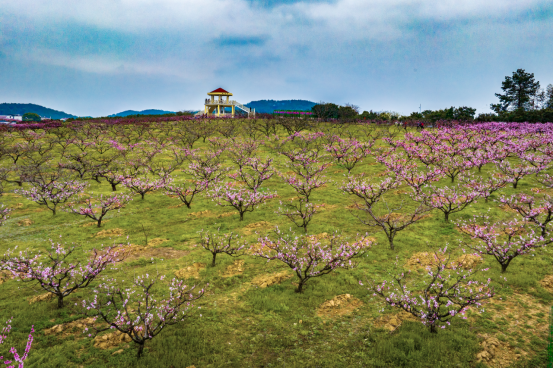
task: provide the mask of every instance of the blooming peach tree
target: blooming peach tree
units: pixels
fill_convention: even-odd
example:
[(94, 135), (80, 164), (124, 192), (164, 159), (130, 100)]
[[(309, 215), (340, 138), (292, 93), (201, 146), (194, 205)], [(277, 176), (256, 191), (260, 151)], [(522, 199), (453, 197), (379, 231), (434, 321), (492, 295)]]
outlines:
[(211, 252), (212, 256), (212, 267), (215, 267), (216, 258), (217, 254), (224, 253), (230, 256), (241, 256), (240, 252), (246, 245), (241, 242), (241, 238), (239, 235), (231, 233), (225, 234), (220, 234), (217, 232), (202, 231), (200, 238), (200, 245), (206, 250)]
[(516, 219), (506, 222), (498, 222), (492, 223), (487, 215), (479, 217), (475, 216), (471, 222), (461, 222), (457, 224), (460, 230), (464, 233), (479, 241), (476, 245), (472, 242), (464, 244), (469, 248), (482, 255), (488, 255), (493, 256), (500, 265), (502, 269), (502, 273), (506, 271), (508, 266), (514, 258), (527, 254), (545, 246), (553, 241), (553, 239), (547, 239), (542, 236), (536, 236), (533, 229), (530, 228), (528, 223)]
[[(6, 365), (6, 368), (14, 368), (14, 362), (18, 364), (18, 368), (24, 368), (24, 362), (27, 358), (31, 348), (32, 343), (34, 339), (32, 334), (34, 333), (34, 326), (32, 326), (28, 338), (26, 346), (24, 353), (20, 356), (17, 351), (16, 347), (12, 347), (9, 351), (13, 356), (13, 360), (5, 360), (3, 356), (0, 356), (0, 362)], [(4, 344), (12, 327), (11, 326), (12, 317), (6, 322), (6, 324), (0, 331), (0, 346)]]
[(28, 281), (36, 281), (43, 290), (56, 296), (58, 300), (58, 308), (64, 307), (64, 298), (78, 289), (86, 288), (100, 273), (113, 264), (124, 260), (125, 254), (118, 244), (101, 251), (94, 249), (87, 264), (83, 265), (80, 261), (69, 261), (77, 249), (76, 245), (66, 249), (61, 243), (51, 241), (51, 247), (46, 256), (39, 253), (29, 257), (27, 252), (20, 252), (18, 256), (13, 256), (10, 249), (0, 261), (0, 268), (11, 272), (13, 276)]
[(0, 227), (9, 217), (9, 215), (13, 209), (5, 207), (4, 206), (2, 203), (0, 206)]
[(44, 205), (53, 212), (53, 215), (56, 215), (56, 209), (59, 204), (67, 202), (72, 196), (82, 193), (89, 184), (72, 180), (68, 180), (66, 181), (54, 181), (43, 183), (37, 183), (28, 190), (20, 189), (15, 190), (15, 192), (20, 194), (29, 200), (33, 201), (40, 205)]
[(122, 194), (116, 194), (105, 196), (101, 194), (100, 196), (93, 197), (85, 199), (85, 206), (76, 206), (71, 204), (64, 210), (68, 212), (84, 216), (96, 221), (98, 227), (101, 227), (101, 222), (105, 215), (112, 210), (116, 210), (118, 211), (126, 206), (132, 199), (130, 196)]
[(188, 287), (182, 280), (174, 279), (168, 283), (164, 282), (165, 276), (151, 276), (147, 274), (133, 278), (132, 287), (121, 287), (121, 282), (114, 279), (105, 279), (93, 291), (93, 296), (88, 300), (83, 300), (82, 305), (85, 315), (107, 323), (108, 327), (102, 328), (94, 328), (96, 334), (108, 330), (116, 330), (129, 336), (138, 346), (137, 357), (141, 357), (146, 341), (151, 340), (159, 334), (168, 326), (180, 323), (193, 315), (193, 301), (200, 299), (204, 295), (205, 289), (193, 293), (196, 286)]
[(330, 273), (338, 268), (343, 268), (347, 269), (356, 267), (352, 260), (363, 255), (366, 248), (370, 247), (372, 243), (371, 239), (367, 237), (361, 237), (359, 240), (352, 243), (343, 241), (340, 235), (336, 234), (330, 235), (327, 239), (323, 239), (313, 236), (294, 237), (291, 235), (285, 235), (277, 227), (275, 231), (276, 238), (272, 239), (269, 237), (259, 238), (258, 241), (261, 246), (258, 250), (253, 250), (253, 255), (267, 259), (269, 261), (274, 260), (278, 260), (289, 266), (296, 274), (298, 278), (298, 285), (295, 292), (301, 293), (305, 284), (309, 279), (322, 276)]
[[(389, 272), (389, 278), (379, 282), (372, 280), (367, 283), (369, 291), (383, 299), (390, 306), (401, 309), (420, 319), (423, 324), (429, 327), (431, 332), (437, 333), (437, 328), (445, 329), (449, 325), (452, 318), (456, 316), (460, 316), (466, 319), (465, 314), (468, 308), (472, 306), (481, 307), (484, 300), (494, 297), (494, 290), (490, 285), (491, 279), (483, 282), (473, 278), (478, 270), (464, 270), (459, 263), (450, 263), (450, 254), (444, 259), (439, 254), (445, 253), (447, 248), (435, 253), (436, 264), (434, 268), (427, 266), (427, 272), (425, 276), (412, 275), (410, 271), (403, 271), (398, 264), (398, 259), (396, 259), (395, 269)], [(362, 281), (358, 282), (363, 285)]]
[(213, 200), (220, 206), (232, 207), (238, 211), (240, 218), (242, 222), (245, 212), (253, 212), (259, 205), (263, 204), (268, 200), (277, 196), (276, 192), (272, 193), (267, 193), (259, 191), (255, 191), (245, 188), (238, 187), (231, 183), (227, 183), (223, 185), (216, 185), (210, 193)]

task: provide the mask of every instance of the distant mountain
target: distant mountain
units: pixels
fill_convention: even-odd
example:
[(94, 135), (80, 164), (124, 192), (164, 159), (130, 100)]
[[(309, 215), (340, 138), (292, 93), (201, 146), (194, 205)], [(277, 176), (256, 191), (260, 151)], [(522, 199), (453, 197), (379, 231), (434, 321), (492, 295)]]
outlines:
[(131, 115), (157, 115), (170, 114), (174, 114), (175, 112), (170, 111), (166, 111), (154, 109), (150, 109), (146, 110), (140, 111), (129, 110), (121, 112), (116, 114), (110, 115), (107, 117), (125, 117)]
[(318, 104), (313, 102), (305, 100), (260, 100), (258, 101), (253, 101), (244, 105), (250, 108), (255, 108), (256, 113), (272, 113), (276, 110), (311, 110), (311, 108)]
[(6, 103), (0, 103), (0, 115), (22, 115), (29, 112), (38, 114), (42, 117), (50, 118), (54, 119), (69, 118), (76, 118), (76, 116), (66, 113), (62, 111), (59, 111), (34, 104)]

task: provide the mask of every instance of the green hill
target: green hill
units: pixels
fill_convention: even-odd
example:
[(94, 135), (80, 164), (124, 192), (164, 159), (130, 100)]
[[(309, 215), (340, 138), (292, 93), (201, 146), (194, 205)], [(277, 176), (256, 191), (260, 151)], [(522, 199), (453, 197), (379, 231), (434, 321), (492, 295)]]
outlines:
[(170, 114), (174, 114), (175, 112), (170, 111), (166, 111), (154, 109), (150, 109), (146, 110), (140, 111), (129, 110), (125, 111), (115, 114), (110, 115), (107, 117), (125, 117), (131, 115), (157, 115)]
[(304, 100), (261, 100), (257, 101), (253, 101), (244, 105), (250, 108), (255, 108), (256, 113), (272, 113), (276, 110), (310, 110), (316, 103), (310, 101)]
[(38, 114), (42, 117), (46, 117), (54, 119), (69, 118), (76, 117), (76, 116), (60, 111), (44, 107), (39, 105), (27, 103), (0, 103), (0, 115), (22, 115), (29, 112)]

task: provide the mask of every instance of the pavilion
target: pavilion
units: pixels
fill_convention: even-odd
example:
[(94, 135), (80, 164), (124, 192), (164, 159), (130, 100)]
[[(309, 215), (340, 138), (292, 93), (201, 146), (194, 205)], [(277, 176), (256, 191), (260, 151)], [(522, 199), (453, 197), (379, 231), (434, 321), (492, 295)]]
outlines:
[(219, 117), (224, 115), (224, 107), (232, 107), (232, 117), (234, 117), (236, 108), (248, 113), (248, 117), (251, 113), (255, 115), (255, 109), (251, 109), (241, 104), (234, 100), (229, 100), (229, 97), (234, 95), (233, 94), (221, 88), (215, 90), (208, 93), (209, 98), (205, 100), (205, 104), (204, 111), (206, 115), (215, 115)]

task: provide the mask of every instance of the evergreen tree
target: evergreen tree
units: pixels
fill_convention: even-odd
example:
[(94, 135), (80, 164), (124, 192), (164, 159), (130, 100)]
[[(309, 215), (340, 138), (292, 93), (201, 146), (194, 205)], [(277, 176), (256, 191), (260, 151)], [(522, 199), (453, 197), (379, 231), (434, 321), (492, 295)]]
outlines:
[(553, 85), (551, 84), (549, 84), (546, 88), (545, 94), (545, 98), (544, 107), (549, 109), (553, 109)]
[(23, 121), (32, 121), (39, 122), (41, 121), (41, 117), (38, 114), (29, 112), (23, 115), (22, 118)]
[(534, 95), (539, 91), (540, 86), (539, 82), (534, 80), (534, 73), (526, 73), (524, 69), (519, 69), (513, 73), (512, 77), (506, 76), (502, 84), (503, 95), (496, 93), (495, 95), (499, 98), (500, 102), (499, 104), (491, 104), (491, 109), (498, 113), (501, 111), (521, 109), (525, 110), (529, 110)]

